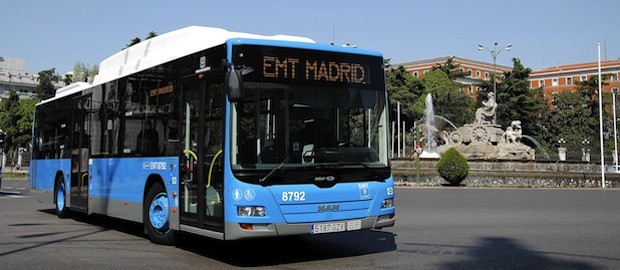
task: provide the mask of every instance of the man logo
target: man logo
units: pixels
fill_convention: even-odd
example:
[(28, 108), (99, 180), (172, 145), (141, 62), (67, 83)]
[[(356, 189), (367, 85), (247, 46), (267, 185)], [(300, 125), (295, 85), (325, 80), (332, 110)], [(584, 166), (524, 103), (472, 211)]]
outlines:
[(318, 212), (332, 212), (339, 211), (339, 204), (327, 204), (325, 205), (319, 205), (318, 208)]

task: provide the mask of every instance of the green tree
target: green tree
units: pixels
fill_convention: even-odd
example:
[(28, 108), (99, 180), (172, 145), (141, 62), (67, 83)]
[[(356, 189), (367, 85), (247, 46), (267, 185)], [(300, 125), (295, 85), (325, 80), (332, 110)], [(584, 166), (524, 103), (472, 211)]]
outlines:
[[(125, 46), (123, 49), (129, 48), (130, 47), (141, 42), (143, 40), (138, 37), (134, 37), (136, 38), (131, 39), (129, 43), (125, 45)], [(144, 40), (146, 40), (157, 36), (156, 32), (152, 31), (150, 31), (147, 35)]]
[(456, 79), (465, 77), (471, 75), (471, 71), (466, 72), (462, 70), (461, 71), (460, 64), (454, 64), (453, 62), (454, 56), (448, 58), (444, 64), (439, 64), (431, 69), (434, 70), (438, 70), (442, 71), (447, 74), (447, 75), (451, 80), (455, 81)]
[(597, 134), (598, 119), (587, 105), (588, 101), (583, 98), (583, 92), (576, 92), (566, 91), (556, 95), (555, 94), (552, 102), (553, 108), (552, 112), (548, 114), (545, 124), (546, 130), (545, 134), (548, 134), (546, 141), (551, 142), (550, 148), (555, 149), (559, 139), (562, 138), (567, 142), (565, 146), (569, 152), (569, 156), (580, 156), (581, 143), (583, 139), (587, 139), (593, 142), (594, 135)]
[(56, 74), (54, 67), (50, 69), (41, 71), (38, 73), (39, 77), (39, 84), (36, 86), (35, 91), (39, 100), (43, 100), (54, 96), (56, 88), (54, 87), (53, 82), (57, 82), (60, 80), (60, 76)]
[[(581, 93), (582, 97), (586, 102), (587, 106), (593, 114), (598, 114), (598, 75), (594, 75), (589, 78), (585, 81), (580, 81), (576, 82), (577, 91)], [(603, 74), (603, 81), (600, 83), (604, 86), (609, 84), (604, 81), (611, 75), (607, 74)]]
[(134, 37), (136, 38), (131, 39), (129, 43), (125, 45), (124, 49), (128, 48), (132, 46), (141, 42), (141, 39), (138, 37)]
[(394, 68), (392, 67), (386, 71), (386, 86), (389, 99), (389, 103), (391, 110), (391, 119), (396, 120), (397, 105), (400, 101), (401, 107), (401, 112), (405, 119), (404, 119), (411, 127), (414, 121), (421, 118), (423, 114), (423, 110), (417, 109), (414, 107), (416, 101), (420, 96), (423, 91), (422, 86), (419, 80), (415, 78), (401, 66)]
[(433, 98), (434, 113), (444, 117), (458, 126), (472, 122), (474, 115), (475, 105), (471, 96), (461, 91), (463, 85), (453, 80), (441, 69), (436, 69), (426, 73), (421, 79), (422, 85), (424, 89), (424, 95), (420, 96), (416, 103), (416, 110), (424, 111), (426, 95), (430, 93)]
[(18, 95), (15, 90), (9, 90), (9, 98), (5, 99), (0, 102), (0, 127), (6, 134), (5, 142), (4, 146), (6, 150), (15, 150), (18, 146), (26, 147), (31, 140), (32, 128), (34, 112), (34, 108), (38, 100), (29, 98), (25, 98), (20, 100)]
[[(577, 139), (575, 143), (579, 143), (584, 139), (589, 139), (593, 157), (600, 153), (599, 126), (599, 106), (598, 89), (599, 79), (598, 74), (590, 77), (585, 81), (576, 82), (577, 92), (581, 97), (582, 101), (582, 107), (589, 112), (589, 119), (585, 120), (582, 124), (584, 132), (579, 134), (583, 137)], [(607, 106), (611, 112), (611, 95), (608, 93), (602, 93), (603, 113), (604, 122), (603, 127), (603, 133), (613, 134), (613, 120), (610, 121), (611, 116), (605, 109)], [(610, 74), (603, 74), (601, 85), (604, 86), (608, 84), (605, 80), (609, 78)], [(580, 148), (582, 146), (578, 144)]]
[(157, 36), (156, 32), (152, 31), (150, 31), (147, 35), (145, 39), (146, 40)]
[(68, 85), (72, 83), (73, 81), (73, 75), (69, 73), (68, 73), (64, 75), (63, 79), (62, 79), (65, 85)]
[(92, 82), (94, 79), (95, 75), (97, 75), (99, 71), (99, 66), (95, 65), (91, 68), (90, 69), (89, 65), (78, 61), (74, 65), (72, 80), (75, 82)]
[(9, 97), (5, 99), (0, 102), (0, 128), (4, 131), (6, 135), (5, 140), (5, 149), (13, 149), (16, 144), (15, 139), (19, 133), (18, 124), (19, 116), (18, 112), (19, 108), (19, 97), (15, 90), (11, 89), (9, 92)]
[[(498, 95), (497, 99), (498, 105), (497, 114), (497, 122), (503, 127), (510, 126), (512, 120), (520, 120), (522, 126), (523, 134), (529, 135), (535, 138), (539, 142), (543, 140), (542, 135), (544, 130), (543, 119), (548, 109), (546, 100), (541, 89), (530, 89), (529, 75), (532, 70), (523, 66), (518, 58), (513, 58), (513, 69), (509, 72), (504, 73), (504, 78), (498, 85), (497, 91)], [(528, 143), (525, 139), (523, 143)]]
[(23, 99), (19, 100), (17, 115), (17, 132), (14, 139), (16, 146), (24, 146), (24, 147), (30, 143), (32, 138), (32, 130), (34, 113), (34, 109), (36, 104), (39, 100), (28, 98)]

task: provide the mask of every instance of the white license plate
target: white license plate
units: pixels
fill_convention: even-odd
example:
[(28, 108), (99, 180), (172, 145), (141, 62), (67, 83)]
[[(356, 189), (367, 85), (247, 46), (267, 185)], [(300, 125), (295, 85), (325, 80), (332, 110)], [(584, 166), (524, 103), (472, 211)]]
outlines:
[(361, 220), (352, 220), (347, 222), (347, 231), (360, 230), (361, 228)]
[(310, 230), (310, 234), (317, 234), (337, 232), (358, 230), (361, 229), (361, 220), (352, 220), (352, 221), (332, 223), (315, 224), (311, 225)]

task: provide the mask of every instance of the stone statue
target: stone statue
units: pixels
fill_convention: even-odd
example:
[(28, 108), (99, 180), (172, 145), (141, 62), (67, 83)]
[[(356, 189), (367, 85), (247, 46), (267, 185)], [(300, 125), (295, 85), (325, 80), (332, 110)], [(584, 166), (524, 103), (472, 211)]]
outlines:
[(511, 122), (511, 126), (508, 126), (502, 136), (500, 143), (519, 143), (521, 142), (522, 134), (521, 121), (517, 120)]
[(476, 123), (477, 124), (490, 124), (496, 111), (497, 105), (495, 98), (495, 96), (493, 92), (488, 93), (488, 98), (487, 100), (482, 102), (483, 106), (477, 109), (475, 113)]
[(513, 130), (513, 133), (511, 138), (511, 142), (514, 143), (521, 143), (522, 133), (521, 121), (519, 120), (515, 120), (511, 122), (511, 126)]
[(507, 127), (501, 138), (500, 143), (510, 143), (514, 142), (513, 137), (514, 139), (513, 130), (511, 126), (510, 126), (508, 127)]

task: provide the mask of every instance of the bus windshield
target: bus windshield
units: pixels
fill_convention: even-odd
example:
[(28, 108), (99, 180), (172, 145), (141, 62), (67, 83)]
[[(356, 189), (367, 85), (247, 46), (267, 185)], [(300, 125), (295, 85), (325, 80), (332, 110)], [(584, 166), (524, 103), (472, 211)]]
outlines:
[[(374, 83), (317, 83), (313, 81), (304, 84), (299, 81), (258, 81), (246, 80), (244, 87), (245, 91), (243, 100), (233, 104), (232, 122), (234, 127), (232, 142), (233, 155), (232, 159), (233, 171), (240, 180), (254, 183), (269, 174), (269, 184), (306, 183), (327, 181), (331, 183), (376, 180), (384, 180), (389, 177), (387, 137), (387, 115), (386, 96), (382, 77)], [(256, 78), (274, 71), (264, 67), (254, 68), (255, 72), (262, 73), (249, 78)], [(366, 69), (375, 68), (382, 72), (380, 57), (373, 65), (367, 65)], [(367, 80), (371, 73), (365, 70), (363, 75)], [(278, 73), (285, 73), (281, 67)], [(262, 65), (270, 65), (264, 61)]]

